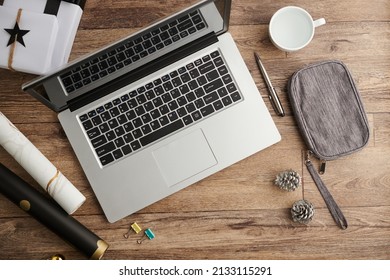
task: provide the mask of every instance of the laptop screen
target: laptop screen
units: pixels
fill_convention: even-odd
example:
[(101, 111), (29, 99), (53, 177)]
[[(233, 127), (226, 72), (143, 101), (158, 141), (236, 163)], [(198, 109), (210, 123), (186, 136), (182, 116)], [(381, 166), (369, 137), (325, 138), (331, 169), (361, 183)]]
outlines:
[[(22, 89), (26, 91), (53, 110), (58, 112), (68, 108), (73, 103), (90, 96), (98, 96), (102, 94), (102, 88), (113, 88), (111, 84), (125, 77), (134, 76), (139, 77), (146, 66), (156, 62), (183, 48), (188, 48), (208, 36), (217, 36), (227, 31), (229, 23), (231, 0), (217, 0), (193, 1), (183, 0), (173, 7), (168, 6), (160, 1), (156, 1), (156, 5), (164, 5), (159, 9), (154, 9), (162, 12), (157, 15), (151, 13), (150, 19), (151, 23), (141, 23), (145, 26), (136, 32), (96, 51), (80, 58), (49, 74), (38, 78), (23, 85)], [(131, 17), (135, 23), (133, 15), (129, 14), (129, 18)], [(157, 19), (161, 15), (164, 19)]]

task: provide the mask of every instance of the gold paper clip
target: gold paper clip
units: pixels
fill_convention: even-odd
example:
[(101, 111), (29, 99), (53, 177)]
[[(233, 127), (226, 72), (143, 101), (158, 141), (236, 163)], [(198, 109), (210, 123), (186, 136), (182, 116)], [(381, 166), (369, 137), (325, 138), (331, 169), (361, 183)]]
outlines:
[(61, 254), (56, 254), (52, 256), (50, 256), (48, 260), (65, 260), (65, 257)]
[(142, 229), (136, 222), (132, 224), (131, 225), (127, 233), (126, 232), (123, 236), (127, 239), (129, 236), (130, 231), (134, 231), (137, 235)]

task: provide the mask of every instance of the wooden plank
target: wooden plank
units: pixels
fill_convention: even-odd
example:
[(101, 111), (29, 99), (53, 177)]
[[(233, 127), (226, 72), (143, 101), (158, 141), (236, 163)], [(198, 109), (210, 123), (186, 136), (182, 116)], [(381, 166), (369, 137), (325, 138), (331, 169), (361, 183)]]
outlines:
[(277, 1), (267, 0), (263, 1), (251, 0), (247, 1), (233, 0), (232, 3), (232, 25), (263, 24), (268, 24), (273, 14), (282, 7), (292, 5), (299, 6), (307, 10), (315, 20), (323, 16), (328, 22), (345, 22), (374, 21), (388, 21), (390, 14), (390, 8), (388, 0), (379, 0), (374, 2), (345, 0), (346, 1), (331, 0), (324, 2), (310, 1), (306, 0), (296, 1)]
[[(157, 237), (153, 241), (146, 240), (141, 246), (136, 242), (142, 235), (130, 234), (129, 239), (124, 239), (123, 235), (132, 221), (128, 223), (124, 220), (115, 225), (101, 226), (103, 222), (100, 216), (78, 217), (76, 218), (103, 239), (109, 242), (110, 247), (105, 256), (105, 259), (236, 259), (239, 254), (240, 259), (366, 259), (387, 259), (390, 255), (390, 243), (388, 237), (390, 231), (388, 215), (386, 222), (388, 227), (383, 227), (384, 220), (377, 221), (381, 226), (375, 228), (373, 221), (363, 216), (359, 223), (367, 226), (355, 225), (352, 229), (343, 231), (334, 226), (328, 226), (314, 221), (309, 226), (291, 223), (287, 209), (277, 210), (210, 212), (198, 212), (137, 215), (133, 218), (143, 222), (139, 226), (152, 228)], [(37, 226), (37, 222), (30, 218), (4, 219), (0, 225), (0, 231), (4, 237), (0, 241), (0, 258), (18, 259), (31, 258), (42, 259), (54, 253), (61, 253), (70, 258), (85, 258), (79, 252), (47, 229), (42, 227), (38, 230), (30, 230)], [(380, 212), (390, 210), (377, 208), (371, 210)]]
[[(113, 224), (108, 223), (59, 123), (56, 114), (21, 90), (21, 85), (36, 76), (0, 69), (0, 109), (68, 178), (88, 199), (73, 216), (111, 245), (104, 259), (390, 259), (390, 193), (389, 189), (390, 151), (389, 139), (390, 127), (390, 55), (389, 51), (390, 5), (389, 0), (367, 1), (324, 1), (320, 3), (304, 0), (297, 3), (289, 1), (233, 0), (230, 31), (282, 136), (281, 142)], [(371, 137), (367, 146), (360, 152), (328, 163), (327, 172), (322, 177), (347, 218), (350, 227), (344, 231), (337, 227), (303, 163), (302, 151), (306, 149), (294, 120), (287, 95), (287, 82), (292, 73), (308, 64), (329, 59), (342, 60), (349, 68), (358, 86), (368, 115)], [(112, 1), (88, 0), (71, 54), (72, 60), (130, 34), (188, 2), (183, 0), (164, 1), (148, 0)], [(56, 253), (64, 254), (69, 259), (85, 259), (82, 254), (5, 198), (0, 194), (0, 259), (45, 259)], [(273, 46), (268, 37), (268, 24), (273, 12), (285, 5), (299, 5), (311, 12), (314, 18), (325, 17), (328, 23), (317, 30), (311, 45), (296, 53), (284, 53)], [(282, 118), (276, 116), (267, 97), (267, 90), (253, 57), (253, 51), (259, 51), (288, 115)], [(283, 192), (273, 185), (276, 173), (292, 168), (303, 174), (304, 186), (293, 193)], [(303, 198), (310, 200), (315, 206), (315, 217), (307, 226), (291, 222), (290, 208), (295, 201)], [(140, 245), (135, 242), (140, 236), (134, 234), (127, 241), (122, 235), (135, 220), (144, 228), (151, 227), (157, 237)], [(0, 161), (36, 188), (43, 192), (37, 183), (0, 147)]]

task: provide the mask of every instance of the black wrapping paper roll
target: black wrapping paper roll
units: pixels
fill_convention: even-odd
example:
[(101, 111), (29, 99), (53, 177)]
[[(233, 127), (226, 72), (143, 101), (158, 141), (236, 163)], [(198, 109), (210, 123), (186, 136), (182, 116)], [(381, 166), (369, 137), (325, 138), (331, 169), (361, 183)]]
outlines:
[(7, 168), (0, 162), (0, 192), (17, 205), (50, 229), (62, 238), (80, 250), (90, 259), (101, 259), (108, 247), (107, 243), (92, 232), (67, 213), (54, 201), (46, 197)]

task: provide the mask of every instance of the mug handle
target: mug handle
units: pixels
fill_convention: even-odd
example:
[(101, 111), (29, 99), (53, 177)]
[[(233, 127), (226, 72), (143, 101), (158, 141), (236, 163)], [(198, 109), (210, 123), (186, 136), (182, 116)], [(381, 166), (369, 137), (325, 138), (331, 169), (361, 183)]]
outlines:
[(321, 19), (318, 19), (313, 22), (314, 24), (314, 26), (315, 28), (320, 26), (326, 24), (326, 20), (323, 18), (319, 18)]

